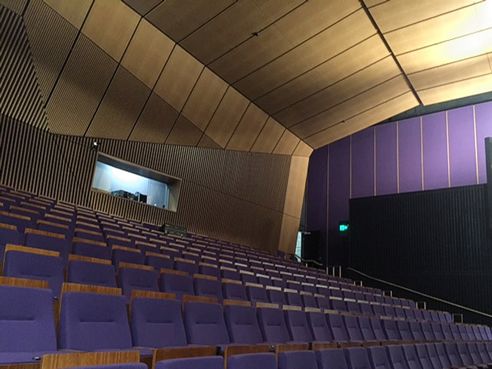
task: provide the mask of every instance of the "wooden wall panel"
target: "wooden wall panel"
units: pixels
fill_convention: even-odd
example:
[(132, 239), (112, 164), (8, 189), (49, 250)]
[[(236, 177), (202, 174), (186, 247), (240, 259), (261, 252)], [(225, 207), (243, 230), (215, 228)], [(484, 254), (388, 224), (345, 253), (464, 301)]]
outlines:
[(268, 119), (268, 115), (254, 104), (249, 104), (247, 109), (226, 147), (228, 149), (249, 151), (260, 133), (263, 127)]
[(81, 28), (85, 20), (90, 8), (93, 4), (93, 0), (79, 0), (75, 2), (60, 0), (36, 0), (33, 2), (39, 2), (43, 1), (47, 4), (69, 22), (77, 29)]
[(54, 135), (2, 116), (0, 136), (0, 182), (24, 190), (104, 211), (121, 216), (156, 223), (167, 222), (188, 227), (192, 231), (273, 250), (277, 248), (281, 231), (283, 215), (291, 165), (291, 157), (282, 155), (267, 155), (242, 152), (116, 140), (98, 139), (101, 152), (183, 179), (177, 213), (100, 193), (90, 191), (92, 177), (97, 154), (91, 150), (93, 139), (80, 137)]
[(15, 119), (28, 122), (34, 126), (47, 129), (48, 124), (43, 102), (29, 46), (29, 42), (21, 16), (1, 5), (0, 6), (0, 22), (2, 30), (0, 34), (0, 44), (2, 50), (0, 54), (0, 63), (2, 70), (2, 82), (1, 89), (2, 99), (0, 108), (0, 112)]
[(285, 130), (285, 128), (272, 118), (269, 118), (263, 128), (261, 132), (257, 138), (251, 150), (252, 152), (272, 153), (280, 139)]

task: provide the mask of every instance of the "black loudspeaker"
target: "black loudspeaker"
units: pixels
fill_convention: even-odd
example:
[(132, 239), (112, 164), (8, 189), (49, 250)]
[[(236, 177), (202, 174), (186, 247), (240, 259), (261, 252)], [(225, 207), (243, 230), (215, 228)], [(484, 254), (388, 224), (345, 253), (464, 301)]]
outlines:
[(320, 235), (320, 231), (313, 231), (309, 232), (303, 233), (302, 240), (303, 244), (302, 251), (302, 258), (305, 260), (314, 260), (318, 262), (322, 261), (321, 260), (320, 240), (321, 242)]

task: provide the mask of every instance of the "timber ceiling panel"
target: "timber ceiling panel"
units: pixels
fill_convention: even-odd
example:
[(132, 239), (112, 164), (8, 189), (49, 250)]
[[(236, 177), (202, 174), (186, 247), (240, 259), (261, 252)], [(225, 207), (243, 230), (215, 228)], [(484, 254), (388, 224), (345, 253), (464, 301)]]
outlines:
[(129, 138), (131, 140), (158, 143), (164, 143), (166, 140), (179, 114), (178, 112), (156, 94), (153, 92), (133, 129), (133, 130)]
[(28, 0), (0, 0), (0, 5), (1, 5), (20, 15), (22, 15), (23, 12), (27, 4)]
[(151, 90), (124, 68), (120, 66), (114, 76), (86, 133), (88, 136), (95, 137), (121, 139), (125, 140), (129, 137), (134, 125), (143, 109), (146, 102), (151, 92)]
[(205, 131), (205, 133), (223, 148), (226, 146), (243, 115), (248, 107), (249, 101), (242, 95), (233, 88), (228, 88), (210, 123)]
[[(58, 78), (65, 62), (74, 44), (78, 33), (76, 28), (44, 2), (40, 1), (30, 1), (24, 17), (24, 22), (29, 39), (31, 52), (33, 56), (33, 61), (36, 69), (38, 82), (45, 102), (47, 101)], [(40, 22), (39, 17), (45, 20), (45, 22)]]
[(150, 88), (154, 88), (156, 82), (174, 46), (174, 42), (145, 20), (142, 20), (138, 26), (136, 31), (121, 62), (122, 65)]
[(85, 36), (80, 35), (56, 84), (50, 99), (47, 103), (47, 111), (50, 123), (50, 132), (68, 135), (85, 135), (93, 116), (99, 105), (118, 65), (113, 59)]
[(249, 104), (246, 111), (233, 134), (226, 147), (227, 149), (243, 151), (249, 151), (260, 133), (268, 118), (268, 115), (254, 104)]
[[(66, 20), (64, 31), (49, 23), (46, 10), (28, 12), (23, 16), (32, 36), (34, 63), (38, 63), (40, 83), (44, 95), (48, 95), (48, 118), (51, 130), (60, 133), (84, 135), (104, 134), (129, 139), (292, 155), (310, 155), (310, 149), (322, 146), (421, 104), (432, 104), (492, 90), (492, 0), (227, 0), (205, 1), (181, 0), (83, 0), (75, 2), (43, 0)], [(110, 89), (106, 92), (118, 63), (128, 71), (135, 86), (145, 86), (130, 93), (140, 108), (122, 107), (120, 113), (100, 115), (107, 109)], [(121, 131), (105, 129), (119, 124), (125, 126)], [(35, 9), (40, 0), (31, 0), (29, 7)], [(10, 0), (0, 0), (6, 6), (15, 6)], [(116, 104), (124, 104), (125, 99), (115, 98)], [(110, 122), (116, 117), (123, 119), (121, 123)], [(56, 44), (57, 33), (61, 42)]]

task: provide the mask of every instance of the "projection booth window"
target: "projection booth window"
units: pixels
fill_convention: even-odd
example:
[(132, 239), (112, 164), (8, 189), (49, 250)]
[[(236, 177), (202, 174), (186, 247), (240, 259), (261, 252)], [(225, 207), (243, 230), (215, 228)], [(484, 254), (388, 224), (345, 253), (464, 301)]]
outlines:
[(92, 185), (92, 189), (115, 196), (120, 197), (173, 211), (176, 211), (181, 183), (180, 179), (146, 168), (103, 154), (98, 154)]

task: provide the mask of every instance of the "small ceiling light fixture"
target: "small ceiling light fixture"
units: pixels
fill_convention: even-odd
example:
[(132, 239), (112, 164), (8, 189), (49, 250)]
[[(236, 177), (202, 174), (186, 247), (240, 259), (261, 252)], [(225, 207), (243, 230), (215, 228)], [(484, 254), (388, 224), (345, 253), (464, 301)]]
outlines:
[(260, 36), (260, 32), (258, 30), (257, 32), (253, 32), (252, 35), (256, 37), (259, 37)]
[(97, 152), (99, 148), (99, 143), (96, 141), (94, 141), (91, 148), (93, 150), (91, 151)]

